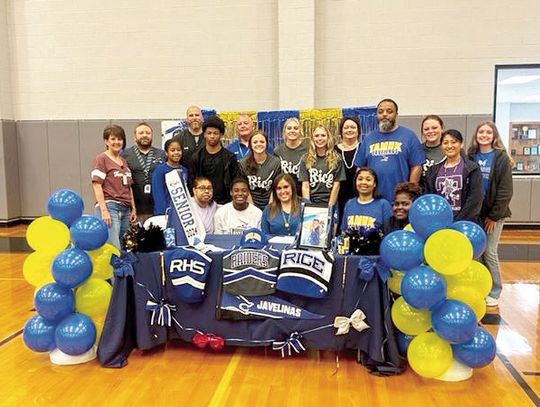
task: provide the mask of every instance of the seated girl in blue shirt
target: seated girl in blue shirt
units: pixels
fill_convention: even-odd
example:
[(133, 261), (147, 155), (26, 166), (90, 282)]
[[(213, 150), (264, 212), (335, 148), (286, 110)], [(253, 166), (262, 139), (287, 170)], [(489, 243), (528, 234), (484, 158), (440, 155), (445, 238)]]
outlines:
[(410, 207), (416, 198), (421, 195), (421, 190), (418, 185), (410, 182), (404, 182), (396, 185), (394, 192), (394, 200), (392, 204), (393, 216), (387, 219), (384, 223), (383, 228), (383, 232), (385, 235), (397, 230), (401, 230), (410, 222), (408, 221)]
[(381, 229), (386, 219), (392, 216), (392, 210), (390, 205), (387, 200), (380, 198), (376, 198), (377, 177), (374, 171), (367, 167), (360, 167), (356, 173), (354, 183), (357, 197), (349, 200), (345, 206), (341, 226), (341, 231), (346, 231), (347, 229), (365, 227), (363, 228)]
[(263, 232), (272, 235), (279, 235), (283, 236), (290, 235), (295, 235), (300, 222), (300, 200), (297, 195), (296, 182), (290, 174), (282, 173), (275, 178), (272, 188), (272, 202), (264, 208), (261, 221), (261, 228)]

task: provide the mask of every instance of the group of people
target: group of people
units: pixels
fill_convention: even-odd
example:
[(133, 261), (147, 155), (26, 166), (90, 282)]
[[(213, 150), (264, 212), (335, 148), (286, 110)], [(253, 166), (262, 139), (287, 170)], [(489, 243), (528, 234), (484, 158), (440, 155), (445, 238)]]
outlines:
[(271, 235), (294, 235), (299, 227), (302, 201), (334, 207), (340, 219), (338, 225), (341, 230), (363, 227), (380, 228), (386, 233), (406, 226), (410, 204), (423, 192), (442, 195), (451, 205), (455, 220), (469, 220), (481, 224), (488, 235), (488, 245), (483, 260), (494, 276), (494, 288), (490, 295), (495, 303), (501, 288), (497, 252), (497, 244), (506, 218), (510, 216), (509, 203), (512, 196), (512, 164), (493, 122), (483, 122), (477, 127), (467, 151), (463, 151), (463, 136), (459, 131), (445, 128), (440, 116), (428, 115), (422, 120), (421, 129), (423, 145), (412, 130), (397, 124), (398, 112), (397, 102), (384, 98), (377, 106), (378, 128), (361, 139), (359, 119), (355, 117), (342, 117), (339, 126), (339, 142), (334, 146), (334, 137), (324, 125), (317, 126), (305, 141), (298, 118), (289, 118), (283, 125), (283, 143), (270, 150), (267, 135), (258, 129), (249, 115), (240, 115), (237, 122), (238, 139), (225, 147), (221, 140), (225, 133), (225, 123), (216, 115), (203, 121), (201, 109), (196, 106), (189, 107), (186, 113), (188, 127), (168, 140), (163, 151), (152, 146), (152, 128), (145, 122), (135, 127), (135, 145), (127, 149), (125, 131), (118, 125), (106, 126), (103, 136), (107, 150), (95, 159), (92, 172), (92, 182), (96, 199), (96, 212), (111, 229), (111, 243), (119, 247), (120, 238), (134, 220), (165, 213), (171, 204), (164, 175), (177, 169), (192, 195), (192, 204), (202, 220), (207, 233), (239, 233), (246, 228), (257, 227)]

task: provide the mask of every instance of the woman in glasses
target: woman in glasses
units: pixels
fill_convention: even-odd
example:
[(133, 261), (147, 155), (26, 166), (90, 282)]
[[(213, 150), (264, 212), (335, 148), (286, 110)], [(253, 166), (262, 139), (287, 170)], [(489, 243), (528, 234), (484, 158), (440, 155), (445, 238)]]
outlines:
[(210, 234), (214, 234), (214, 218), (216, 211), (221, 205), (218, 205), (213, 199), (213, 189), (211, 181), (205, 177), (198, 177), (194, 179), (193, 194), (193, 209), (198, 212), (198, 214), (204, 225), (206, 233)]

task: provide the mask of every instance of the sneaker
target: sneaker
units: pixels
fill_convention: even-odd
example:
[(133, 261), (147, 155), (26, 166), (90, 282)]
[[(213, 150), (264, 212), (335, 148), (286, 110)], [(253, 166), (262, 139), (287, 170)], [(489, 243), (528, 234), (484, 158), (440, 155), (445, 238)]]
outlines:
[(498, 299), (488, 296), (486, 299), (486, 306), (489, 307), (497, 307), (498, 305)]

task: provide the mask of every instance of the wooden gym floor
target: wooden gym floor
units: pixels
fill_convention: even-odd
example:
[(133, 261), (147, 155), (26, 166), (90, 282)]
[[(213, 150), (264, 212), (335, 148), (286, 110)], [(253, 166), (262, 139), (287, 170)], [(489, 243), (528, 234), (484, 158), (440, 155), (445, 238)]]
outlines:
[(489, 310), (490, 314), (483, 321), (486, 328), (496, 337), (498, 352), (494, 362), (485, 368), (475, 370), (472, 378), (463, 382), (451, 383), (421, 378), (409, 369), (400, 376), (383, 378), (370, 375), (363, 366), (357, 364), (353, 353), (307, 351), (301, 355), (283, 359), (274, 351), (261, 349), (228, 348), (218, 353), (200, 350), (189, 344), (174, 344), (148, 352), (134, 351), (124, 369), (102, 369), (97, 361), (75, 366), (56, 366), (50, 363), (47, 354), (34, 353), (26, 348), (22, 340), (22, 326), (34, 314), (32, 300), (34, 289), (22, 278), (22, 264), (29, 253), (24, 251), (24, 225), (10, 228), (0, 228), (0, 392), (0, 405), (140, 405), (233, 406), (296, 406), (433, 406), (540, 406), (540, 231), (504, 230), (500, 249), (504, 287), (498, 310)]

